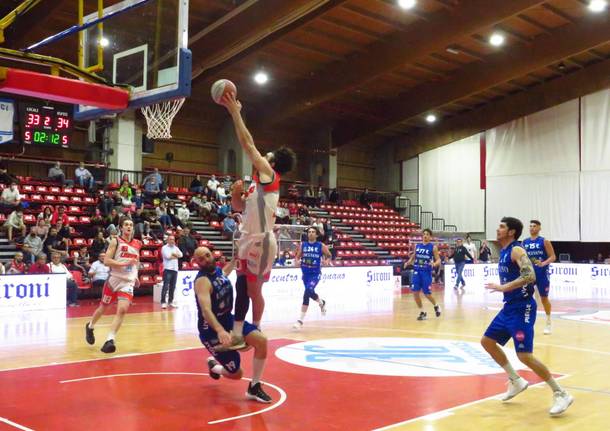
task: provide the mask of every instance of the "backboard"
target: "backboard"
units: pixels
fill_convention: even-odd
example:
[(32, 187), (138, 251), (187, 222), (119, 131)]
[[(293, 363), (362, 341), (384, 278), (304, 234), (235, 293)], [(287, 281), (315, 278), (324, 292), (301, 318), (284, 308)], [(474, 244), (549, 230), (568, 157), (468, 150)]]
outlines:
[[(129, 108), (137, 108), (166, 100), (189, 96), (191, 88), (191, 54), (187, 47), (188, 43), (188, 0), (122, 0), (104, 9), (103, 33), (101, 35), (97, 26), (93, 26), (83, 31), (82, 67), (89, 68), (98, 65), (102, 66), (102, 71), (95, 72), (112, 83), (129, 86), (130, 92)], [(75, 111), (75, 120), (88, 120), (97, 118), (114, 112), (88, 106), (78, 105)], [(83, 24), (95, 22), (99, 18), (98, 11), (84, 16)], [(102, 62), (99, 57), (100, 45), (103, 49)]]

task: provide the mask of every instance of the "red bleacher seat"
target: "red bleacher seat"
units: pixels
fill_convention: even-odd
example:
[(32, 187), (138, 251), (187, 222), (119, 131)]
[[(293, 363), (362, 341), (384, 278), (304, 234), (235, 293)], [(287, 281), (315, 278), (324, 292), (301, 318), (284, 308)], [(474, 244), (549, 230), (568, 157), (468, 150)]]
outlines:
[(140, 265), (140, 271), (143, 272), (154, 272), (155, 270), (154, 264), (151, 262), (141, 262)]
[(69, 206), (67, 211), (71, 213), (81, 213), (82, 211), (80, 207), (79, 206), (75, 206), (71, 205), (72, 206)]
[(143, 249), (140, 253), (140, 258), (143, 260), (156, 260), (158, 255), (157, 250), (153, 250)]
[(151, 275), (140, 275), (139, 279), (141, 287), (142, 286), (150, 286), (154, 284), (155, 284), (154, 277)]
[(57, 194), (61, 193), (61, 188), (57, 186), (50, 186), (48, 190), (49, 190), (49, 193)]
[(91, 222), (91, 218), (88, 216), (81, 216), (79, 220), (79, 223), (82, 224), (90, 224)]
[(73, 246), (78, 247), (86, 246), (87, 244), (87, 240), (84, 238), (73, 238), (71, 241)]
[(46, 193), (48, 191), (48, 187), (47, 186), (43, 186), (39, 185), (40, 186), (36, 186), (36, 192), (41, 193)]
[(218, 259), (223, 256), (223, 253), (220, 251), (217, 250), (213, 252), (213, 255), (215, 259)]
[(82, 204), (82, 199), (80, 197), (76, 196), (72, 196), (70, 200), (71, 202), (80, 204), (81, 202)]
[(23, 193), (27, 192), (31, 193), (35, 191), (35, 187), (31, 185), (24, 185), (22, 186), (21, 187), (21, 192)]
[(36, 216), (35, 216), (32, 214), (24, 214), (23, 219), (24, 217), (24, 223), (27, 224), (35, 224), (36, 222)]
[(58, 195), (58, 201), (62, 203), (68, 203), (70, 202), (70, 198), (68, 196), (64, 195), (60, 195), (59, 197)]
[(92, 287), (90, 283), (85, 283), (83, 279), (83, 277), (81, 271), (75, 270), (74, 271), (70, 271), (76, 284), (79, 289), (88, 289)]

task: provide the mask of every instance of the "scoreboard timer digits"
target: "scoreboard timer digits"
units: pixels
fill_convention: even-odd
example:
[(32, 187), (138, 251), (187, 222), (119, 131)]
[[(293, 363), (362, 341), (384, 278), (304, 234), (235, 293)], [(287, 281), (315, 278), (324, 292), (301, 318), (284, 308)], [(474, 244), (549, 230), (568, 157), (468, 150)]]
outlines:
[(24, 143), (29, 144), (60, 146), (67, 149), (71, 145), (72, 124), (73, 120), (67, 110), (52, 106), (23, 103), (20, 110), (21, 118), (22, 139)]

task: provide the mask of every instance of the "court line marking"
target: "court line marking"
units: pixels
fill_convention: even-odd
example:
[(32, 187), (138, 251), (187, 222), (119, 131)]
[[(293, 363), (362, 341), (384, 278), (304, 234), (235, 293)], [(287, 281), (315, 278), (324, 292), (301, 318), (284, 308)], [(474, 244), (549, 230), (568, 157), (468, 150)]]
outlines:
[[(143, 376), (156, 375), (185, 375), (208, 376), (210, 375), (207, 373), (185, 372), (147, 372), (143, 373), (132, 373), (116, 374), (96, 376), (60, 381), (60, 384), (70, 383), (117, 377)], [(287, 394), (282, 388), (268, 382), (261, 381), (261, 382), (277, 391), (280, 395), (280, 399), (275, 403), (268, 407), (258, 411), (231, 417), (209, 421), (208, 424), (212, 425), (245, 418), (264, 413), (274, 409), (282, 405), (287, 399)], [(243, 378), (240, 380), (251, 381), (253, 380), (249, 378)], [(34, 431), (24, 428), (22, 429), (26, 431)]]
[[(498, 394), (476, 400), (445, 409), (426, 415), (413, 418), (400, 422), (392, 424), (379, 428), (374, 429), (371, 431), (385, 431), (404, 425), (422, 420), (432, 420), (441, 419), (453, 415), (455, 410), (462, 409), (476, 404), (494, 399), (498, 399), (497, 397), (502, 394)], [(529, 388), (538, 388), (541, 386), (547, 384), (544, 382), (540, 382), (529, 386)], [(557, 377), (556, 380), (563, 379), (569, 377), (569, 375)]]
[[(480, 339), (482, 335), (477, 335), (461, 334), (445, 332), (415, 330), (411, 330), (395, 328), (371, 327), (343, 326), (317, 325), (313, 324), (307, 326), (324, 329), (341, 329), (364, 330), (386, 331), (401, 332), (419, 334), (465, 338)], [(540, 343), (536, 342), (535, 345), (540, 346), (553, 347), (584, 352), (610, 356), (610, 352), (584, 348), (562, 345), (546, 343)]]
[(18, 424), (3, 417), (0, 417), (0, 421), (23, 431), (35, 431), (22, 425)]

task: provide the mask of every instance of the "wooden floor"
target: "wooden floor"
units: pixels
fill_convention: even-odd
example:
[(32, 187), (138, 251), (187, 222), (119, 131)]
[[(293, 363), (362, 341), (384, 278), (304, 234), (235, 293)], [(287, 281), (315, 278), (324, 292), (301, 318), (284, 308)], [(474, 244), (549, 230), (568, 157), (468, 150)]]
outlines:
[[(560, 295), (555, 301), (554, 332), (549, 336), (542, 335), (544, 317), (538, 314), (535, 355), (560, 377), (560, 383), (574, 395), (575, 403), (562, 418), (550, 418), (547, 412), (551, 402), (551, 392), (545, 384), (535, 385), (509, 403), (503, 403), (496, 398), (504, 391), (505, 378), (501, 372), (481, 377), (476, 366), (443, 377), (444, 370), (420, 361), (413, 355), (413, 364), (403, 357), (399, 365), (408, 370), (424, 369), (423, 375), (406, 374), (392, 377), (396, 357), (375, 350), (377, 356), (363, 358), (369, 361), (364, 374), (351, 374), (327, 368), (315, 369), (289, 363), (272, 354), (265, 375), (269, 383), (283, 387), (288, 400), (267, 412), (217, 425), (208, 420), (187, 426), (171, 416), (176, 406), (163, 412), (165, 423), (161, 429), (135, 420), (122, 423), (121, 430), (167, 429), (271, 430), (380, 429), (413, 430), (570, 430), (610, 430), (610, 349), (608, 299), (584, 298), (574, 299)], [(40, 398), (38, 404), (45, 403), (40, 388), (46, 388), (50, 400), (54, 399), (53, 388), (44, 379), (64, 380), (128, 371), (134, 376), (140, 367), (152, 375), (154, 370), (170, 370), (169, 374), (205, 375), (207, 354), (200, 349), (193, 310), (188, 308), (164, 311), (152, 304), (135, 305), (117, 339), (118, 352), (110, 357), (98, 351), (112, 316), (104, 317), (96, 330), (98, 342), (94, 348), (84, 343), (85, 316), (66, 319), (64, 313), (31, 313), (27, 316), (2, 317), (0, 328), (0, 386), (4, 395), (0, 396), (0, 430), (38, 430), (99, 429), (90, 422), (38, 421), (44, 413), (22, 405), (20, 400)], [(460, 295), (440, 290), (434, 294), (443, 306), (443, 316), (419, 323), (411, 294), (396, 294), (388, 310), (334, 319), (332, 303), (325, 318), (313, 307), (302, 331), (294, 332), (290, 327), (298, 313), (300, 293), (295, 295), (295, 308), (283, 310), (283, 320), (263, 327), (272, 342), (271, 351), (303, 341), (312, 341), (328, 355), (342, 355), (346, 351), (323, 348), (325, 340), (387, 337), (428, 340), (441, 346), (447, 342), (477, 342), (499, 306), (498, 298), (477, 290)], [(207, 379), (189, 383), (203, 390), (197, 393), (197, 402), (202, 405), (235, 405), (217, 413), (254, 412), (263, 408), (243, 400), (243, 385)], [(250, 373), (251, 353), (243, 353), (246, 376)], [(169, 383), (163, 390), (171, 398), (172, 387), (182, 387), (183, 383)], [(72, 408), (64, 414), (71, 417), (79, 407), (77, 396)], [(94, 308), (83, 306), (76, 314), (87, 315)], [(315, 422), (299, 419), (304, 409)], [(320, 359), (321, 367), (334, 366), (331, 361)], [(147, 409), (134, 401), (129, 409)], [(114, 386), (103, 386), (98, 391), (114, 390)], [(366, 419), (358, 419), (358, 411), (363, 411)], [(271, 391), (275, 399), (280, 398), (280, 392)], [(537, 383), (532, 375), (525, 373), (525, 377)], [(151, 402), (145, 397), (138, 402)], [(506, 350), (513, 350), (511, 341)]]

